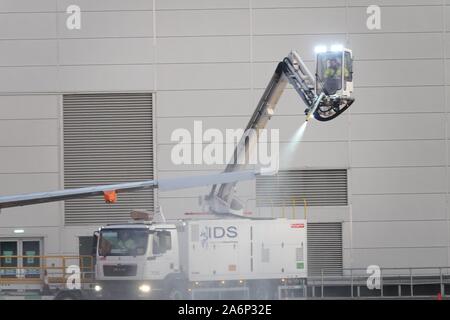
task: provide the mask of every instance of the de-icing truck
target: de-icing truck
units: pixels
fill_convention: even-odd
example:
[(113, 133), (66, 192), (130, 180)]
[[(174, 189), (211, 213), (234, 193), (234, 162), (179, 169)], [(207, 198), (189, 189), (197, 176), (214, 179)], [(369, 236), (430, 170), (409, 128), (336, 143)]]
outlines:
[[(22, 195), (0, 197), (0, 209), (11, 207), (100, 195), (104, 196), (106, 202), (116, 202), (116, 192), (127, 192), (150, 188), (158, 188), (162, 191), (209, 185), (213, 185), (210, 193), (202, 199), (212, 220), (188, 220), (175, 223), (151, 222), (138, 214), (138, 220), (125, 224), (104, 226), (95, 233), (95, 283), (93, 292), (99, 297), (160, 297), (174, 299), (193, 297), (218, 298), (236, 297), (239, 292), (254, 298), (274, 298), (285, 287), (302, 287), (307, 276), (307, 224), (305, 220), (274, 219), (255, 219), (245, 218), (243, 202), (234, 194), (237, 181), (252, 179), (259, 173), (245, 171), (245, 162), (258, 139), (259, 132), (266, 127), (287, 84), (290, 83), (306, 105), (306, 122), (313, 117), (320, 121), (329, 121), (343, 113), (353, 102), (353, 59), (351, 50), (335, 46), (328, 50), (318, 50), (315, 77), (308, 69), (298, 54), (293, 51), (278, 64), (272, 77), (246, 127), (246, 132), (236, 146), (233, 157), (223, 173), (209, 176), (153, 180)], [(84, 290), (61, 290), (59, 297), (87, 297)]]
[[(231, 218), (229, 219), (209, 219), (180, 221), (176, 224), (158, 223), (140, 221), (119, 225), (109, 225), (101, 228), (96, 234), (97, 243), (96, 250), (96, 296), (109, 299), (122, 298), (160, 298), (164, 299), (211, 298), (243, 298), (266, 299), (277, 298), (280, 290), (288, 284), (302, 290), (307, 274), (307, 259), (306, 220), (284, 219), (256, 219)], [(123, 241), (132, 241), (133, 245), (129, 248), (119, 245)]]

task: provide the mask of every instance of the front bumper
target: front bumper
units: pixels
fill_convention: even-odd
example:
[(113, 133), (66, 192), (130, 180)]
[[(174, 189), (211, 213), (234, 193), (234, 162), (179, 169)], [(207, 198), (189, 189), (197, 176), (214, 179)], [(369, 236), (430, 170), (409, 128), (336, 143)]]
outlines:
[[(138, 281), (116, 280), (112, 280), (108, 281), (102, 281), (97, 283), (97, 286), (101, 287), (101, 290), (95, 290), (95, 294), (98, 299), (115, 300), (130, 300), (153, 299), (160, 299), (164, 298), (164, 290), (162, 286), (162, 283), (154, 281)], [(141, 289), (145, 289), (144, 285), (151, 289), (147, 292)]]

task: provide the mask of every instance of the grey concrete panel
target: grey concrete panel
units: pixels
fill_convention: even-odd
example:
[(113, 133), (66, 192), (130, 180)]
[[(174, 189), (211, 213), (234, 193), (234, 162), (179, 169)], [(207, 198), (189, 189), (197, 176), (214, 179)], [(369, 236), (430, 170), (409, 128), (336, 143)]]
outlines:
[(1, 151), (2, 157), (0, 157), (0, 173), (11, 173), (9, 174), (18, 173), (55, 173), (59, 171), (58, 161), (59, 163), (58, 152), (58, 147), (50, 146), (43, 147), (1, 147)]
[(445, 139), (445, 118), (443, 114), (435, 113), (427, 114), (403, 114), (351, 115), (351, 138), (354, 140), (406, 140), (429, 139)]
[(196, 36), (219, 35), (248, 35), (250, 31), (249, 11), (244, 9), (239, 10), (214, 10), (178, 11), (157, 11), (156, 16), (156, 28), (158, 37), (177, 36)]
[(58, 118), (58, 95), (6, 95), (4, 96), (0, 96), (0, 119), (4, 120), (11, 119), (29, 119), (50, 118), (54, 119)]
[(42, 65), (57, 65), (58, 61), (57, 52), (57, 40), (5, 40), (0, 42), (0, 52), (2, 52), (2, 58), (0, 62), (0, 66), (19, 66)]
[(59, 121), (55, 119), (31, 120), (6, 120), (0, 119), (0, 147), (7, 146), (37, 146), (41, 145), (50, 146), (48, 145), (58, 146), (59, 140)]
[(153, 40), (148, 38), (106, 38), (102, 39), (65, 39), (60, 41), (59, 48), (59, 54), (60, 64), (65, 65), (88, 65), (119, 64), (149, 64), (154, 62), (154, 51)]
[(95, 66), (66, 66), (60, 68), (60, 85), (61, 91), (68, 92), (79, 92), (83, 91), (87, 92), (98, 91), (154, 91), (154, 85), (153, 67), (150, 65), (126, 65), (104, 66), (93, 65)]
[(54, 13), (47, 13), (22, 13), (2, 14), (0, 21), (0, 39), (51, 39), (56, 38), (57, 32), (57, 25), (55, 15)]
[(81, 28), (71, 30), (66, 27), (66, 21), (71, 14), (64, 13), (58, 13), (58, 29), (60, 38), (91, 38), (114, 37), (153, 37), (153, 15), (151, 11), (94, 11), (90, 12), (81, 12)]
[(365, 248), (414, 247), (442, 247), (447, 245), (447, 225), (439, 221), (391, 221), (389, 222), (353, 222), (353, 248)]
[(402, 220), (406, 221), (413, 220), (419, 220), (423, 221), (430, 220), (446, 220), (446, 194), (404, 194), (402, 195), (397, 194), (393, 195), (352, 195), (353, 221), (375, 221), (379, 220), (390, 221)]
[(415, 167), (407, 168), (371, 168), (367, 169), (359, 168), (352, 168), (352, 177), (351, 181), (353, 194), (405, 194), (422, 193), (427, 194), (442, 193), (446, 192), (446, 183), (445, 167)]
[(396, 167), (419, 166), (446, 166), (445, 141), (441, 140), (420, 140), (418, 141), (363, 141), (353, 142), (351, 148), (351, 161), (352, 167)]
[(218, 37), (209, 36), (207, 37), (180, 37), (158, 38), (157, 41), (158, 63), (219, 63), (242, 62), (246, 62), (250, 61), (250, 36), (240, 36)]

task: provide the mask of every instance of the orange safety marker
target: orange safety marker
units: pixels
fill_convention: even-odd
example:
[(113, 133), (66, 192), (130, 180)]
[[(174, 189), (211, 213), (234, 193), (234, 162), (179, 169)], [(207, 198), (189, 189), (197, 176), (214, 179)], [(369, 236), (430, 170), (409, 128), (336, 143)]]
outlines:
[(105, 191), (103, 192), (104, 196), (104, 199), (106, 203), (115, 203), (117, 200), (117, 194), (115, 190), (111, 190), (113, 191)]

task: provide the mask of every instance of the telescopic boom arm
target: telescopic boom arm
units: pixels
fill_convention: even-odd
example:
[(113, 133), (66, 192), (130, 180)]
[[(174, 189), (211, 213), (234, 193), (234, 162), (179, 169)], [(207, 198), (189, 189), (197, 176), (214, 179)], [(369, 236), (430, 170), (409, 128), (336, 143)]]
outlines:
[[(245, 162), (258, 139), (259, 130), (264, 129), (274, 113), (276, 106), (288, 83), (291, 84), (305, 104), (306, 108), (305, 112), (307, 121), (313, 116), (320, 121), (327, 121), (333, 119), (347, 109), (354, 101), (352, 97), (344, 95), (340, 92), (336, 92), (331, 96), (323, 87), (323, 83), (318, 91), (318, 83), (298, 54), (293, 51), (278, 64), (274, 73), (246, 127), (245, 133), (235, 148), (233, 157), (223, 172), (232, 172), (241, 170), (246, 166)], [(237, 182), (232, 182), (213, 186), (210, 193), (204, 198), (211, 212), (219, 214), (227, 214), (242, 215), (244, 207), (242, 203), (235, 195), (235, 187)], [(321, 82), (316, 74), (316, 78)]]

